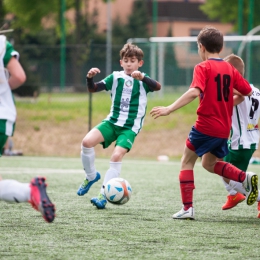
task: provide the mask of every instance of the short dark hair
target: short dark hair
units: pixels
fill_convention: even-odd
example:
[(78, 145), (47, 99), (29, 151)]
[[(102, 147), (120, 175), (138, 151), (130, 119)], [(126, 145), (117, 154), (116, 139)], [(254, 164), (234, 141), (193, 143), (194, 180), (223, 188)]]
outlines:
[(200, 43), (205, 47), (208, 52), (213, 53), (220, 53), (223, 47), (223, 35), (219, 30), (215, 28), (210, 26), (205, 26), (200, 32), (197, 38), (198, 43)]
[(123, 59), (125, 57), (131, 57), (135, 56), (138, 60), (139, 61), (143, 59), (144, 55), (143, 51), (137, 46), (130, 43), (128, 43), (124, 45), (120, 52), (120, 58)]

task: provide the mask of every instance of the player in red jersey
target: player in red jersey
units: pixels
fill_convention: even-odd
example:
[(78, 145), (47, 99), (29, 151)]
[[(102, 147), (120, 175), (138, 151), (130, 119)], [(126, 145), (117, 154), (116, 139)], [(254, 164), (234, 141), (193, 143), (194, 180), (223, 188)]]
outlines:
[(242, 183), (246, 190), (247, 204), (251, 205), (256, 201), (258, 194), (258, 176), (253, 173), (243, 171), (227, 162), (217, 160), (228, 154), (227, 142), (231, 127), (231, 119), (233, 108), (233, 93), (248, 96), (252, 95), (252, 90), (249, 84), (234, 67), (220, 58), (219, 54), (222, 50), (223, 46), (223, 35), (220, 31), (213, 27), (205, 27), (200, 32), (197, 39), (198, 49), (198, 53), (203, 61), (195, 66), (194, 70), (193, 79), (189, 89), (182, 96), (169, 106), (165, 107), (154, 107), (150, 113), (155, 119), (161, 116), (166, 116), (191, 102), (198, 97), (200, 102), (197, 111), (198, 116), (195, 124), (192, 128), (187, 139), (181, 162), (181, 168), (179, 176), (181, 194), (183, 205), (182, 209), (172, 216), (175, 219), (195, 219), (193, 204), (193, 188), (195, 190), (193, 168), (198, 157), (202, 157), (202, 166), (208, 171), (229, 179)]

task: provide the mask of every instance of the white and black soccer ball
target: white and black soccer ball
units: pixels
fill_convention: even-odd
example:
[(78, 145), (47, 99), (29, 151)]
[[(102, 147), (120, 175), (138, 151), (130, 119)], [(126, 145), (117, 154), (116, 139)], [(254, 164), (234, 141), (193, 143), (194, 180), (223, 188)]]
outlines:
[(129, 201), (130, 198), (132, 193), (132, 189), (128, 181), (122, 178), (114, 178), (110, 180), (109, 180), (105, 186), (105, 195), (108, 201), (113, 204), (122, 205)]

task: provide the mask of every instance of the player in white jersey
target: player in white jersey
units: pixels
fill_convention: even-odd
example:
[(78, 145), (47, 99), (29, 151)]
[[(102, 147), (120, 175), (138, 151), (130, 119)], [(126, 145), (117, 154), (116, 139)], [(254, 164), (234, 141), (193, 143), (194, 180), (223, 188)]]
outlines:
[[(16, 89), (24, 83), (26, 79), (26, 76), (24, 71), (18, 60), (19, 56), (18, 52), (15, 51), (11, 43), (7, 41), (5, 35), (0, 35), (0, 157), (8, 137), (13, 135), (16, 121), (16, 110), (11, 89)], [(21, 183), (15, 180), (6, 179), (4, 180), (0, 179), (0, 200), (8, 202), (29, 202), (35, 210), (42, 212), (41, 213), (44, 219), (48, 222), (53, 222), (55, 215), (55, 210), (54, 206), (50, 201), (46, 192), (45, 178), (41, 177), (36, 177), (29, 183)]]
[[(256, 149), (258, 149), (259, 137), (259, 130), (258, 123), (260, 116), (260, 93), (259, 89), (251, 85), (253, 91), (252, 96), (248, 97), (234, 96), (234, 105), (232, 119), (232, 127), (229, 142), (229, 154), (223, 159), (226, 161), (231, 163), (243, 171), (247, 171), (248, 166), (251, 158)], [(226, 203), (222, 207), (223, 210), (231, 209), (241, 202), (245, 200), (245, 190), (241, 183), (236, 182), (223, 178), (224, 185), (229, 193)], [(241, 58), (233, 54), (232, 54), (223, 59), (230, 63), (239, 71), (241, 75), (244, 75), (244, 63)], [(257, 199), (258, 203), (258, 218), (260, 218), (260, 192)]]
[(135, 45), (129, 43), (124, 45), (120, 52), (120, 64), (124, 71), (115, 71), (100, 82), (94, 83), (93, 77), (101, 71), (97, 68), (90, 69), (87, 74), (87, 83), (89, 92), (98, 92), (103, 90), (110, 91), (112, 102), (109, 115), (98, 125), (91, 130), (83, 139), (81, 147), (81, 157), (86, 176), (86, 178), (80, 186), (77, 193), (80, 197), (86, 194), (91, 186), (100, 179), (100, 173), (96, 170), (94, 162), (95, 158), (95, 154), (94, 147), (100, 143), (106, 148), (115, 140), (115, 146), (110, 161), (110, 166), (105, 175), (99, 195), (91, 199), (91, 203), (99, 209), (104, 209), (106, 205), (107, 201), (104, 194), (104, 186), (111, 178), (119, 177), (121, 170), (122, 160), (125, 154), (130, 151), (134, 142), (136, 136), (140, 131), (143, 125), (144, 119), (146, 113), (147, 99), (147, 94), (153, 91), (157, 91), (161, 89), (161, 84), (137, 70), (143, 65), (143, 51)]

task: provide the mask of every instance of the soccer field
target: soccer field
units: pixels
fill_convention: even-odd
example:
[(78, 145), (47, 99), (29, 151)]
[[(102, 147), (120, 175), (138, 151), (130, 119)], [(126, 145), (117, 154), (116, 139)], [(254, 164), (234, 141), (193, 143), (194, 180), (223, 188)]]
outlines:
[[(252, 206), (247, 206), (245, 201), (232, 210), (222, 211), (221, 207), (226, 199), (226, 192), (219, 176), (206, 172), (201, 166), (199, 160), (195, 168), (195, 184), (196, 188), (194, 192), (195, 221), (185, 220), (173, 220), (171, 215), (181, 209), (181, 202), (178, 177), (180, 165), (179, 161), (164, 162), (137, 160), (124, 160), (121, 176), (129, 181), (133, 190), (132, 197), (127, 204), (120, 206), (108, 204), (106, 210), (98, 210), (90, 204), (90, 198), (98, 195), (109, 160), (101, 159), (96, 159), (96, 165), (102, 176), (102, 180), (92, 186), (88, 194), (82, 197), (77, 196), (76, 192), (84, 177), (80, 158), (12, 157), (1, 157), (0, 162), (1, 175), (5, 179), (15, 179), (22, 182), (27, 182), (35, 176), (46, 176), (48, 185), (47, 191), (51, 199), (55, 204), (57, 209), (56, 219), (50, 224), (46, 223), (38, 212), (32, 209), (29, 203), (11, 204), (0, 202), (0, 259), (58, 259), (62, 260), (71, 259), (216, 259), (259, 259), (260, 251), (259, 247), (260, 221), (257, 217), (256, 203)], [(256, 165), (250, 165), (249, 170), (259, 173), (260, 167)]]

